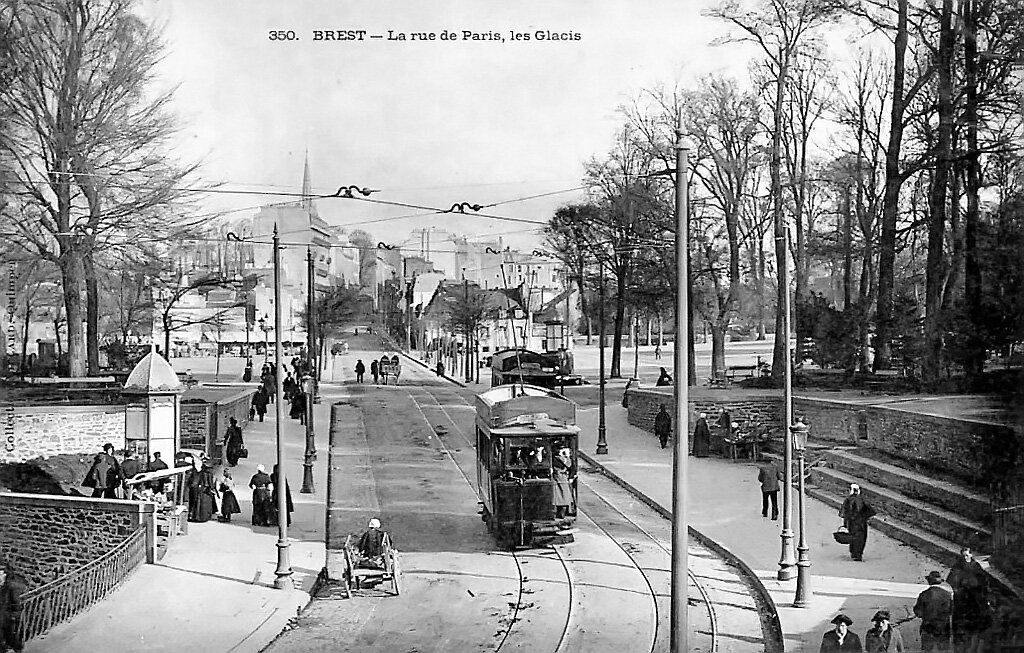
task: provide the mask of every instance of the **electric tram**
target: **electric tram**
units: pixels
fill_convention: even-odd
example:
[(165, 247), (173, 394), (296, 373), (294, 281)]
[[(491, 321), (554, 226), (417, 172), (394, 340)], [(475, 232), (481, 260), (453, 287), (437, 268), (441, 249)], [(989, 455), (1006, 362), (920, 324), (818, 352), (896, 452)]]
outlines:
[(542, 354), (521, 348), (496, 351), (491, 357), (491, 387), (514, 383), (524, 383), (547, 388), (554, 388), (558, 385), (559, 365), (557, 355)]
[(528, 547), (546, 543), (572, 541), (571, 528), (575, 521), (577, 509), (577, 453), (579, 429), (575, 423), (575, 404), (561, 394), (545, 388), (522, 384), (509, 384), (492, 388), (476, 396), (477, 488), (483, 508), (482, 517), (502, 548)]

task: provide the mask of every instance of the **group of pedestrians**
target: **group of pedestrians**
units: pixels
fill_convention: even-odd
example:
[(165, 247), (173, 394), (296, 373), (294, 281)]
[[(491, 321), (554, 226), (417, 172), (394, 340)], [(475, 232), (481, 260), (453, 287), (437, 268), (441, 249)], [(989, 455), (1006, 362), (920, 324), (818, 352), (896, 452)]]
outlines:
[[(990, 651), (997, 642), (989, 641), (987, 637), (993, 625), (988, 575), (975, 559), (969, 547), (964, 547), (945, 580), (953, 592), (943, 586), (942, 572), (932, 571), (925, 578), (929, 587), (919, 594), (913, 608), (913, 616), (900, 621), (920, 620), (920, 651), (926, 652), (983, 653)], [(902, 653), (907, 650), (897, 624), (892, 624), (889, 610), (879, 610), (872, 619), (874, 626), (865, 633), (863, 644), (857, 634), (850, 630), (853, 621), (844, 614), (838, 614), (832, 621), (835, 627), (823, 635), (820, 653), (858, 652), (875, 653), (883, 652)]]
[(168, 468), (167, 463), (163, 461), (159, 452), (154, 453), (152, 459), (144, 463), (134, 447), (129, 447), (125, 452), (124, 459), (120, 461), (114, 456), (115, 450), (113, 444), (107, 442), (95, 456), (82, 482), (83, 487), (91, 488), (91, 497), (96, 498), (118, 499), (120, 498), (129, 499), (133, 497), (134, 489), (126, 483), (139, 473), (163, 470)]
[[(369, 367), (369, 371), (375, 385), (382, 381), (387, 386), (389, 377), (393, 378), (395, 383), (397, 384), (401, 369), (397, 356), (389, 360), (385, 354), (380, 360), (372, 359)], [(362, 360), (358, 359), (354, 367), (357, 383), (363, 383), (365, 374), (367, 369)], [(443, 376), (443, 366), (437, 375)]]

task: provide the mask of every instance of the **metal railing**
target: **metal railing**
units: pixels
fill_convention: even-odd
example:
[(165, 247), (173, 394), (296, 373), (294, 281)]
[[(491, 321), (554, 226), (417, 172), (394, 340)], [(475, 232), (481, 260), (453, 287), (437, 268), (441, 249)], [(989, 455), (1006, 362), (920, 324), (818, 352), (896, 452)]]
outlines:
[(146, 561), (146, 528), (144, 524), (118, 546), (90, 563), (63, 576), (55, 581), (26, 592), (23, 598), (23, 608), (20, 628), (23, 642), (45, 632), (54, 626), (72, 617), (102, 598), (128, 577), (138, 566)]

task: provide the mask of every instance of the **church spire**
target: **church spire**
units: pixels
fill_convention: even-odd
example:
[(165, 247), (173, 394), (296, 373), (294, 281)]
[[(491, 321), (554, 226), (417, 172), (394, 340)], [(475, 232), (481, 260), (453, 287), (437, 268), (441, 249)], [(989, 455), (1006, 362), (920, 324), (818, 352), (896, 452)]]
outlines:
[(313, 212), (314, 212), (310, 176), (308, 156), (308, 147), (305, 154), (302, 188), (302, 206), (312, 220)]

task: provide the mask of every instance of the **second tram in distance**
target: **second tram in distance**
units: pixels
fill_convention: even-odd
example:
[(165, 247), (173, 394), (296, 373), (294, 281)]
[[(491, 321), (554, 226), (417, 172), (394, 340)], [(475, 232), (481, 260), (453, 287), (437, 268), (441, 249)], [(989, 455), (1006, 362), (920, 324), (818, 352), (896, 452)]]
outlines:
[(555, 541), (566, 542), (572, 539), (570, 530), (576, 519), (578, 428), (575, 423), (575, 403), (555, 391), (529, 385), (510, 384), (495, 387), (476, 396), (476, 439), (478, 492), (483, 506), (483, 519), (502, 548), (526, 547)]

